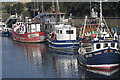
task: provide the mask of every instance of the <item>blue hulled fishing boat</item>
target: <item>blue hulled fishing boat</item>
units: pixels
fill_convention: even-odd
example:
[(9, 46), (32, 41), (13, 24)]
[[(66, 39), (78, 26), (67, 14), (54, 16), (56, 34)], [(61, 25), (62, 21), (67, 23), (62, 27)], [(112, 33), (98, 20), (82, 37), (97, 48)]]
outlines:
[(58, 24), (60, 25), (55, 25), (55, 30), (50, 33), (49, 35), (48, 42), (50, 43), (49, 46), (49, 47), (57, 49), (78, 49), (79, 47), (79, 41), (77, 40), (76, 33), (76, 28), (71, 26), (72, 25), (62, 24)]
[[(118, 33), (112, 33), (111, 29), (107, 26), (106, 22), (103, 18), (102, 13), (102, 3), (100, 0), (100, 10), (101, 14), (100, 12), (99, 24), (95, 24), (98, 26), (94, 26), (93, 24), (86, 24), (87, 20), (87, 18), (86, 16), (85, 23), (82, 30), (83, 30), (81, 36), (81, 40), (80, 45), (81, 45), (78, 51), (79, 53), (79, 57), (78, 59), (80, 64), (88, 68), (98, 70), (96, 69), (103, 71), (108, 71), (108, 72), (117, 68), (119, 68), (120, 60), (120, 55), (118, 42), (119, 38), (117, 34)], [(89, 31), (88, 29), (89, 27)]]

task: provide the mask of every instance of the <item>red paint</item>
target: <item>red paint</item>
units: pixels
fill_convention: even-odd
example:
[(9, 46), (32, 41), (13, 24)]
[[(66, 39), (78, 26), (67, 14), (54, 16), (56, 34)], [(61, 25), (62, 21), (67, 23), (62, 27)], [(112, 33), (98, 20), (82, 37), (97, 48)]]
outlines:
[[(15, 30), (12, 30), (12, 34), (13, 40), (19, 41), (22, 42), (41, 42), (46, 41), (46, 33), (44, 32), (36, 32), (30, 33), (20, 34), (13, 31)], [(29, 37), (27, 36), (32, 34), (39, 34), (39, 36), (29, 38)], [(43, 37), (44, 35), (44, 39), (39, 38), (42, 37)]]
[(95, 38), (96, 36), (96, 34), (92, 34), (92, 37)]
[(96, 67), (88, 66), (87, 67), (95, 69), (104, 69), (101, 71), (110, 70), (120, 65), (115, 65), (117, 66), (112, 66), (108, 67), (102, 66), (97, 67), (96, 65)]

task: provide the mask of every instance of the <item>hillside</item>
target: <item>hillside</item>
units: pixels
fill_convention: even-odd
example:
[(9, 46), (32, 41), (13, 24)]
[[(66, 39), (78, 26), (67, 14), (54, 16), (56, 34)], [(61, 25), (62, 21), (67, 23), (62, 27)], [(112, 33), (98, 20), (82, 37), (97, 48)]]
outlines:
[[(41, 9), (42, 4), (41, 2), (35, 3), (37, 2), (33, 3), (35, 2), (15, 2), (17, 3), (13, 2), (5, 2), (7, 3), (2, 3), (2, 8), (3, 14), (7, 13), (8, 14), (15, 14), (16, 12), (20, 15), (22, 14), (24, 16), (32, 17), (38, 14), (38, 12), (39, 12), (43, 11)], [(90, 7), (90, 3), (84, 2), (71, 2), (73, 3), (67, 2), (64, 3), (62, 2), (59, 3), (60, 9), (60, 11), (66, 13), (66, 17), (67, 15), (68, 17), (71, 12), (74, 18), (83, 17), (87, 15), (90, 15)], [(113, 2), (115, 3), (109, 2), (109, 3), (107, 2), (105, 3), (103, 3), (103, 15), (106, 17), (120, 17), (120, 2)], [(99, 3), (93, 3), (92, 1), (91, 6), (91, 8), (94, 8), (95, 10), (95, 11), (99, 12)], [(44, 11), (45, 11), (53, 4), (49, 2), (45, 2), (43, 3)], [(33, 14), (34, 12), (35, 10), (35, 14)]]

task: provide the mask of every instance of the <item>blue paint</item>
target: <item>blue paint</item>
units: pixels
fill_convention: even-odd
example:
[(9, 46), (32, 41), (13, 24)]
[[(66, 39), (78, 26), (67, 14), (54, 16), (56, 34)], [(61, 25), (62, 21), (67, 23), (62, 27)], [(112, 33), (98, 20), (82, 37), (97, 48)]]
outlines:
[[(83, 64), (92, 65), (97, 65), (110, 64), (119, 64), (120, 62), (120, 54), (114, 52), (117, 52), (117, 50), (108, 48), (109, 49), (106, 49), (94, 52), (86, 53), (84, 56), (80, 55), (79, 58), (83, 58), (84, 59), (79, 59)], [(86, 55), (90, 55), (88, 54), (92, 54), (92, 57), (86, 58)], [(95, 55), (95, 53), (99, 53), (100, 51), (102, 54)], [(107, 50), (107, 51), (105, 54), (104, 51), (105, 51)], [(113, 52), (110, 52), (111, 49)]]
[[(63, 40), (61, 41), (49, 39), (50, 41), (50, 45), (49, 43), (50, 47), (55, 48), (67, 48), (68, 49), (79, 48), (79, 42), (75, 40)], [(61, 44), (60, 45), (60, 43), (61, 43)], [(71, 43), (72, 43), (72, 44), (71, 45)]]
[(117, 28), (112, 28), (115, 32), (116, 34), (117, 32)]

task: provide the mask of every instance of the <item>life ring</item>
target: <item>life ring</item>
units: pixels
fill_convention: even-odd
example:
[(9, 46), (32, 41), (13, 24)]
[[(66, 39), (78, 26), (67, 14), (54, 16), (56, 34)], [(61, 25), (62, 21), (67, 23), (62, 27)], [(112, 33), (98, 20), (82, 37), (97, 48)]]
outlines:
[(56, 36), (56, 34), (54, 32), (53, 35), (54, 33), (53, 40), (55, 40)]
[(48, 35), (51, 40), (51, 35), (53, 34), (50, 34)]
[(78, 52), (81, 53), (81, 49), (79, 47)]

